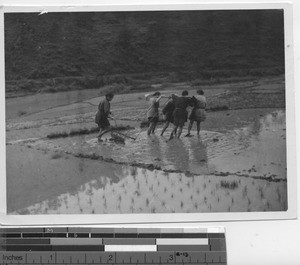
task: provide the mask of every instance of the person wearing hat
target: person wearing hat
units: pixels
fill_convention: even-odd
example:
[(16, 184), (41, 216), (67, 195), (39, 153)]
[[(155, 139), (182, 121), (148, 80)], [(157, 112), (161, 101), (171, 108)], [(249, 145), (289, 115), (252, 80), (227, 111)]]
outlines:
[(161, 99), (162, 98), (168, 98), (167, 96), (161, 95), (161, 93), (157, 91), (153, 94), (146, 94), (145, 97), (148, 102), (149, 100), (149, 107), (147, 111), (148, 127), (147, 133), (149, 136), (152, 132), (153, 135), (156, 128), (156, 126), (159, 120), (159, 102)]
[(106, 97), (100, 102), (98, 106), (98, 110), (95, 118), (95, 122), (98, 126), (99, 130), (98, 140), (102, 142), (101, 137), (105, 132), (110, 130), (110, 124), (108, 118), (113, 119), (112, 115), (111, 117), (110, 106), (110, 100), (111, 102), (114, 97), (114, 94), (112, 93), (108, 93), (104, 96)]
[(191, 136), (190, 132), (192, 128), (194, 122), (196, 122), (197, 126), (197, 134), (199, 137), (200, 133), (200, 126), (201, 122), (205, 121), (206, 117), (206, 110), (205, 112), (206, 104), (206, 98), (205, 98), (203, 90), (201, 90), (201, 89), (197, 91), (197, 95), (192, 97), (193, 107), (193, 108), (189, 117), (190, 122), (189, 123), (188, 129), (188, 133), (184, 136), (189, 137)]

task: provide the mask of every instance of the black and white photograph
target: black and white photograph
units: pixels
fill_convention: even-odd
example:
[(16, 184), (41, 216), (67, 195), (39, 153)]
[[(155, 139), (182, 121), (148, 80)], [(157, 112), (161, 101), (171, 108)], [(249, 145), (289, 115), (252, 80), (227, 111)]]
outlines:
[(287, 140), (285, 40), (284, 9), (257, 9), (211, 10), (114, 11), (64, 12), (4, 12), (6, 171), (6, 209), (8, 215), (124, 214), (191, 213), (240, 213), (285, 212), (289, 209), (288, 196)]

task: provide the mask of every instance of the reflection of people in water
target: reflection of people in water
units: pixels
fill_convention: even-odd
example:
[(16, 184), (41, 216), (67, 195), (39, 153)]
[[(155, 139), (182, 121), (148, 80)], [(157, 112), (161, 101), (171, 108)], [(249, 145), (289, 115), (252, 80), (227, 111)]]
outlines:
[(193, 108), (189, 117), (190, 123), (189, 121), (188, 132), (186, 135), (186, 137), (187, 137), (191, 136), (190, 132), (192, 128), (194, 121), (196, 122), (197, 126), (197, 134), (199, 137), (200, 131), (200, 123), (206, 120), (206, 114), (205, 110), (206, 106), (206, 98), (205, 98), (203, 90), (198, 90), (196, 96), (192, 97), (191, 101), (193, 102)]
[(163, 160), (167, 160), (171, 165), (175, 167), (175, 169), (183, 172), (185, 171), (189, 171), (189, 152), (188, 150), (182, 141), (175, 141), (171, 144), (167, 144), (166, 146), (165, 155), (165, 159)]
[(152, 159), (152, 164), (154, 161), (154, 164), (161, 164), (162, 159), (162, 155), (161, 144), (159, 138), (156, 136), (153, 137), (155, 138), (148, 138), (148, 144), (149, 148), (150, 156), (153, 160)]
[(191, 171), (192, 171), (198, 174), (209, 174), (208, 169), (208, 163), (207, 148), (202, 141), (197, 140), (192, 138), (191, 137), (189, 149), (190, 151), (190, 165)]

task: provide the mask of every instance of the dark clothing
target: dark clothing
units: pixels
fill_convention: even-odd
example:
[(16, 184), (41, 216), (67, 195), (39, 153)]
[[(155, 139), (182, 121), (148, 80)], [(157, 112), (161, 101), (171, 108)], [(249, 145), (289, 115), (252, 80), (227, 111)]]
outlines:
[(188, 97), (183, 97), (185, 96), (179, 97), (173, 94), (172, 97), (172, 101), (173, 99), (175, 110), (174, 108), (173, 114), (174, 120), (174, 124), (175, 126), (179, 126), (181, 127), (185, 125), (183, 124), (187, 121), (188, 113), (186, 109), (190, 104), (191, 106), (191, 99)]
[(169, 101), (162, 110), (162, 112), (165, 118), (165, 122), (166, 121), (173, 123), (174, 120), (173, 115), (173, 114), (175, 107), (174, 103), (171, 101)]
[(110, 113), (110, 103), (106, 98), (100, 102), (98, 107), (98, 111), (95, 118), (95, 123), (98, 125), (99, 129), (105, 129), (109, 127), (110, 125), (108, 118), (108, 117)]
[(191, 105), (191, 99), (190, 97), (186, 97), (182, 96), (180, 97), (173, 94), (172, 97), (173, 103), (174, 101), (175, 108), (184, 109), (185, 111), (187, 107)]
[(148, 117), (148, 123), (150, 124), (152, 121), (154, 123), (158, 123), (159, 119), (158, 117)]

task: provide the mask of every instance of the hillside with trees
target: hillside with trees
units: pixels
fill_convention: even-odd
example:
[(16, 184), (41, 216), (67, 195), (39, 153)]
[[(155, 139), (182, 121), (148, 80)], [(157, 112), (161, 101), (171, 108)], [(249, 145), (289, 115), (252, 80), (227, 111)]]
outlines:
[(12, 92), (17, 93), (21, 91), (35, 92), (41, 89), (52, 92), (75, 89), (94, 88), (110, 84), (134, 84), (136, 80), (142, 80), (164, 76), (166, 81), (170, 82), (189, 81), (197, 79), (206, 80), (229, 77), (279, 75), (284, 73), (284, 41), (283, 10), (229, 10), (227, 11), (171, 11), (149, 12), (123, 12), (51, 13), (40, 15), (36, 13), (5, 13), (5, 62), (6, 92)]

